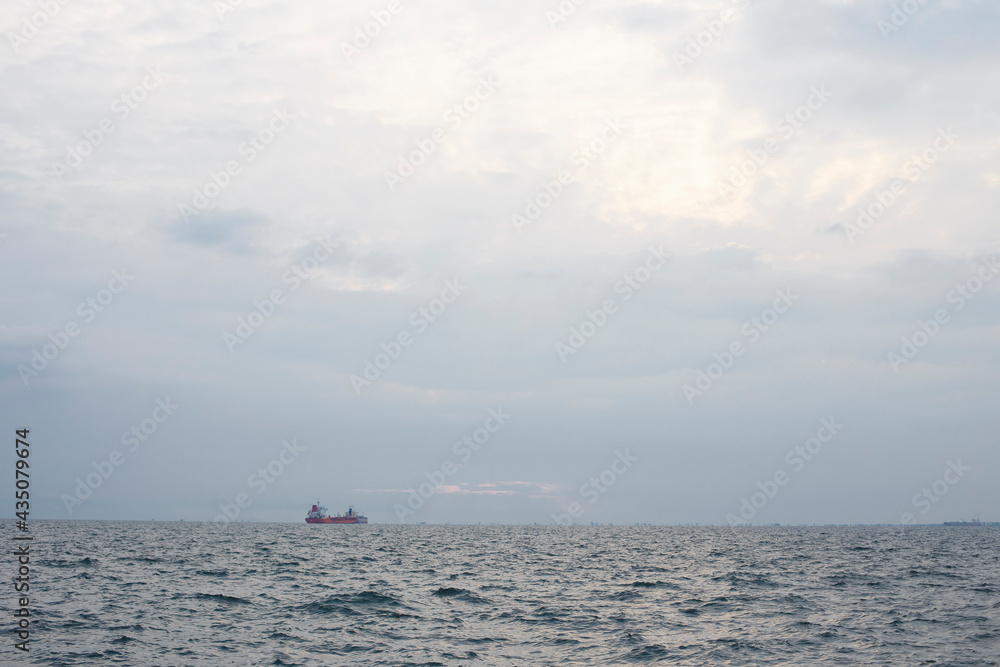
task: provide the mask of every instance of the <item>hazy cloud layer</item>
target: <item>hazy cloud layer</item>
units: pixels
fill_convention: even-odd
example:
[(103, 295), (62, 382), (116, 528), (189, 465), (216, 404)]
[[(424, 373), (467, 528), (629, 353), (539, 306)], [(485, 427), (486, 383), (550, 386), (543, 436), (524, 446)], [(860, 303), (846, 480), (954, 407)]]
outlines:
[[(999, 6), (985, 1), (931, 0), (893, 29), (889, 2), (589, 2), (554, 23), (559, 3), (402, 3), (364, 49), (356, 36), (388, 3), (148, 2), (139, 6), (72, 0), (27, 39), (37, 3), (18, 0), (0, 10), (6, 42), (0, 50), (0, 276), (3, 422), (33, 427), (32, 481), (38, 517), (211, 520), (241, 492), (252, 498), (240, 518), (299, 522), (316, 496), (338, 513), (352, 503), (376, 522), (390, 522), (424, 482), (437, 488), (406, 521), (550, 523), (577, 502), (584, 511), (577, 521), (722, 523), (780, 470), (789, 478), (753, 515), (752, 522), (898, 522), (905, 511), (922, 523), (989, 513), (997, 507), (998, 286), (989, 260), (1000, 252), (996, 214), (1000, 204)], [(912, 500), (958, 460), (970, 469), (924, 512)], [(816, 435), (824, 418), (844, 425), (808, 459), (794, 451)], [(85, 482), (116, 449), (126, 459), (94, 490)], [(268, 469), (292, 438), (305, 449), (296, 459)], [(161, 422), (152, 413), (166, 397), (180, 406)], [(612, 466), (626, 448), (637, 463)], [(132, 427), (146, 438), (130, 452)], [(70, 322), (80, 329), (57, 350)], [(487, 422), (497, 408), (511, 417)]]

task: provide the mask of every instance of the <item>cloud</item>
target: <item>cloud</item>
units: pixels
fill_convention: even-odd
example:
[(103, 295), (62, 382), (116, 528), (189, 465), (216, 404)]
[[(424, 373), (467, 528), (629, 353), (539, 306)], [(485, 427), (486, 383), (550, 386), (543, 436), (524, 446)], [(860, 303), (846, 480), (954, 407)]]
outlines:
[[(221, 18), (203, 1), (80, 8), (71, 3), (21, 49), (0, 54), (0, 142), (0, 308), (0, 395), (11, 414), (39, 425), (55, 459), (39, 489), (39, 512), (62, 517), (61, 494), (164, 394), (183, 398), (184, 410), (80, 513), (87, 518), (213, 518), (287, 437), (305, 444), (304, 460), (250, 508), (248, 517), (299, 521), (302, 498), (369, 494), (372, 521), (393, 521), (392, 504), (483, 422), (484, 410), (500, 405), (515, 416), (424, 509), (426, 521), (549, 521), (555, 500), (601, 472), (618, 446), (640, 452), (643, 463), (588, 512), (588, 520), (717, 522), (821, 416), (836, 413), (849, 427), (807, 481), (767, 507), (768, 522), (893, 520), (941, 463), (961, 455), (986, 471), (1000, 464), (993, 444), (998, 283), (988, 283), (907, 367), (895, 374), (886, 359), (996, 248), (999, 70), (993, 66), (1000, 9), (986, 2), (928, 3), (886, 40), (876, 24), (892, 7), (858, 2), (754, 1), (682, 73), (673, 58), (726, 5), (590, 1), (553, 29), (542, 5), (519, 0), (501, 5), (410, 5), (350, 63), (339, 50), (370, 17), (370, 8), (349, 4), (244, 3)], [(123, 265), (136, 281), (26, 387), (17, 371), (65, 327)], [(853, 245), (843, 231), (948, 126), (960, 136)], [(730, 197), (719, 198), (719, 186), (824, 84), (832, 93)], [(748, 347), (696, 406), (681, 391), (736, 341)], [(178, 208), (233, 159), (242, 167), (206, 210), (185, 224)], [(966, 516), (1000, 499), (986, 481), (973, 473), (941, 511)], [(277, 289), (284, 302), (232, 353), (222, 337), (237, 330)], [(789, 289), (801, 298), (752, 343), (743, 328)], [(337, 242), (337, 251), (295, 288), (283, 276), (312, 253), (319, 237)], [(652, 245), (672, 259), (626, 298), (621, 281), (640, 266)], [(418, 333), (414, 321), (455, 278), (469, 290)], [(69, 174), (51, 172), (108, 118), (115, 126)], [(111, 106), (142, 84), (148, 67), (161, 67), (165, 78), (123, 117)], [(396, 356), (360, 398), (350, 384), (379, 354)], [(385, 179), (416, 151), (421, 162), (394, 192)], [(520, 235), (511, 221), (542, 194), (545, 205)], [(590, 330), (585, 344), (563, 364), (554, 345)], [(497, 91), (468, 110), (462, 107), (486, 77), (500, 82)], [(19, 26), (26, 5), (0, 8), (0, 24)], [(600, 137), (613, 118), (628, 126), (613, 142)], [(268, 129), (276, 111), (295, 117), (280, 133)], [(618, 308), (605, 322), (596, 314), (609, 299)], [(573, 178), (552, 196), (563, 169)], [(402, 332), (413, 344), (394, 349)]]
[(194, 245), (221, 253), (245, 255), (259, 251), (264, 240), (264, 236), (269, 227), (269, 223), (263, 216), (246, 210), (238, 211), (209, 210), (195, 218), (192, 222), (175, 220), (163, 228), (169, 239), (179, 243)]

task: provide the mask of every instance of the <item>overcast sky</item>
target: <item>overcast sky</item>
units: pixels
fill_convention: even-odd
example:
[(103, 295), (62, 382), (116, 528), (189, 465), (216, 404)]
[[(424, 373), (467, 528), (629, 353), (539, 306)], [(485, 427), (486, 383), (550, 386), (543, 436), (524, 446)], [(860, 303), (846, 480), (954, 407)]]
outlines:
[[(371, 0), (355, 3), (245, 1), (70, 2), (15, 0), (0, 8), (0, 276), (3, 437), (30, 426), (33, 518), (212, 520), (227, 511), (240, 519), (299, 522), (317, 497), (335, 513), (352, 504), (376, 522), (554, 522), (572, 512), (574, 522), (724, 523), (740, 516), (754, 523), (938, 522), (974, 516), (1000, 521), (998, 373), (998, 208), (1000, 201), (1000, 6), (986, 0), (930, 0), (898, 10), (882, 1), (584, 2), (437, 3)], [(13, 484), (13, 453), (0, 460), (0, 476)]]

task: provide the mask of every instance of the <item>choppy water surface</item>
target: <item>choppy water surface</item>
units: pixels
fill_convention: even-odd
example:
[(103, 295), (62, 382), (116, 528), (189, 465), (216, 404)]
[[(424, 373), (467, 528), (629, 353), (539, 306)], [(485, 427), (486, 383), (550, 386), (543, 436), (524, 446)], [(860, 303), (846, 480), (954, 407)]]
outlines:
[[(1000, 654), (1000, 528), (687, 528), (617, 527), (321, 526), (269, 524), (216, 525), (191, 523), (92, 522), (35, 522), (33, 604), (36, 621), (30, 663), (49, 665), (764, 665), (789, 664), (998, 665)], [(2, 655), (13, 656), (9, 640)]]

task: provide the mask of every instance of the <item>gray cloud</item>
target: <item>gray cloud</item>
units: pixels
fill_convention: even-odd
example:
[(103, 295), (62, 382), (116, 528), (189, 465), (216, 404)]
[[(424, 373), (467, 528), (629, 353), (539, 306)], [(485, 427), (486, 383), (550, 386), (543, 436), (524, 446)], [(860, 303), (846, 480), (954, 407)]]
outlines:
[[(447, 484), (468, 493), (440, 493), (413, 520), (548, 522), (626, 447), (642, 460), (586, 511), (585, 521), (718, 523), (831, 415), (848, 426), (761, 513), (762, 522), (895, 521), (949, 458), (962, 457), (974, 470), (925, 520), (970, 516), (996, 504), (995, 393), (997, 283), (988, 283), (958, 311), (947, 296), (998, 249), (995, 218), (1000, 190), (995, 7), (985, 2), (929, 3), (886, 41), (875, 22), (891, 12), (889, 4), (754, 2), (682, 73), (672, 58), (727, 2), (702, 7), (593, 1), (552, 29), (543, 13), (557, 4), (409, 6), (349, 64), (340, 53), (372, 7), (263, 2), (217, 16), (210, 3), (155, 3), (111, 12), (73, 3), (23, 48), (0, 55), (0, 118), (0, 305), (0, 389), (7, 423), (30, 424), (38, 440), (38, 512), (67, 517), (62, 499), (167, 395), (182, 406), (72, 517), (212, 519), (292, 437), (307, 449), (246, 511), (249, 519), (296, 521), (318, 494), (331, 509), (363, 504), (373, 521), (394, 521), (396, 495), (351, 490), (410, 490), (454, 453), (452, 445), (481, 425), (488, 409), (502, 406), (514, 416)], [(961, 135), (853, 245), (843, 231), (945, 126)], [(823, 83), (834, 95), (729, 197), (719, 198), (718, 185)], [(886, 358), (942, 307), (952, 319), (897, 373)], [(25, 387), (19, 370), (72, 320), (82, 331)], [(241, 168), (204, 211), (185, 223), (180, 207), (234, 159)], [(124, 266), (137, 277), (90, 323), (77, 310)], [(683, 391), (738, 340), (747, 348), (705, 394), (689, 403)], [(618, 308), (564, 364), (557, 350), (610, 298)], [(510, 220), (549, 187), (563, 169), (573, 177), (520, 235)], [(403, 333), (412, 339), (359, 397), (350, 383)], [(438, 129), (444, 138), (394, 193), (385, 178)], [(51, 171), (107, 117), (115, 124), (77, 167), (59, 177)], [(651, 245), (672, 257), (627, 299), (619, 281), (642, 265)], [(123, 119), (111, 104), (143, 81), (149, 66), (160, 66), (164, 79)], [(475, 91), (484, 76), (502, 84), (456, 127), (444, 115)], [(227, 339), (277, 291), (282, 302), (230, 353)], [(614, 117), (629, 127), (581, 168), (579, 157)], [(788, 288), (800, 298), (766, 330), (751, 324)], [(251, 157), (240, 146), (264, 132), (275, 111), (295, 117)], [(338, 244), (307, 278), (293, 279), (316, 250), (318, 238)], [(446, 279), (468, 287), (430, 321)], [(24, 7), (0, 12), (0, 23), (15, 29)]]

